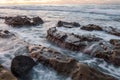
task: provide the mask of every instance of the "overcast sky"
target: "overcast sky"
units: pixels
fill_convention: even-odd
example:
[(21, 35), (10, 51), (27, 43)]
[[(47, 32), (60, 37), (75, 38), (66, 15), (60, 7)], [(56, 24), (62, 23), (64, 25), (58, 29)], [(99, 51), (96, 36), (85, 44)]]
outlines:
[(97, 3), (111, 3), (109, 4), (113, 3), (117, 3), (118, 4), (119, 3), (120, 5), (120, 0), (0, 0), (0, 3), (48, 3), (53, 4), (51, 3), (64, 4), (77, 4), (75, 3), (80, 4), (85, 3), (83, 4), (87, 3), (86, 4), (90, 3), (94, 3), (92, 4)]

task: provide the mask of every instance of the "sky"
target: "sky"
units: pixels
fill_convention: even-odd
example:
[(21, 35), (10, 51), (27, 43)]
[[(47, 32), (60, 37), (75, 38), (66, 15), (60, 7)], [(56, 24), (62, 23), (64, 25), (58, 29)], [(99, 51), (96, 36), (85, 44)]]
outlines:
[(111, 3), (116, 4), (120, 4), (120, 0), (0, 0), (0, 3), (3, 4), (7, 3), (16, 4), (20, 4), (18, 3), (25, 4), (35, 4), (33, 3), (42, 4), (113, 4)]

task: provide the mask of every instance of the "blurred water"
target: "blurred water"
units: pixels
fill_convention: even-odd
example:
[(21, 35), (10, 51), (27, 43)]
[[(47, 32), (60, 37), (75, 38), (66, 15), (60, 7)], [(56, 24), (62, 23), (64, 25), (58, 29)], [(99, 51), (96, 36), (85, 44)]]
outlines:
[[(19, 38), (24, 40), (32, 44), (39, 44), (55, 49), (60, 52), (70, 56), (74, 58), (83, 63), (88, 64), (88, 65), (97, 69), (102, 72), (104, 72), (107, 74), (114, 76), (120, 80), (120, 67), (116, 67), (111, 64), (109, 64), (102, 60), (101, 59), (93, 58), (89, 56), (79, 52), (74, 52), (59, 48), (59, 47), (54, 45), (50, 43), (46, 40), (46, 32), (50, 27), (54, 27), (59, 20), (68, 21), (70, 22), (71, 21), (79, 22), (81, 25), (94, 24), (102, 26), (111, 26), (116, 27), (120, 29), (120, 5), (61, 5), (33, 5), (0, 5), (0, 16), (9, 16), (22, 15), (26, 15), (31, 17), (36, 16), (40, 16), (45, 22), (45, 24), (37, 26), (27, 27), (18, 28), (14, 28), (5, 24), (3, 20), (0, 20), (0, 29), (6, 29), (15, 33), (18, 34)], [(63, 76), (59, 75), (53, 70), (40, 64), (33, 68), (32, 76), (33, 80), (70, 80), (70, 78), (66, 78)], [(78, 28), (67, 29), (63, 28), (58, 28), (59, 30), (70, 33), (81, 34), (90, 34), (95, 35), (102, 38), (107, 41), (111, 39), (120, 39), (120, 37), (115, 36), (113, 35), (107, 34), (103, 32), (98, 31), (94, 31), (90, 32), (81, 30)], [(9, 50), (2, 52), (0, 52), (0, 64), (4, 65), (6, 68), (10, 69), (10, 64), (13, 57), (14, 59), (15, 54), (14, 54), (17, 49), (15, 48), (16, 49)], [(0, 39), (0, 43), (2, 43), (5, 41), (1, 40)]]

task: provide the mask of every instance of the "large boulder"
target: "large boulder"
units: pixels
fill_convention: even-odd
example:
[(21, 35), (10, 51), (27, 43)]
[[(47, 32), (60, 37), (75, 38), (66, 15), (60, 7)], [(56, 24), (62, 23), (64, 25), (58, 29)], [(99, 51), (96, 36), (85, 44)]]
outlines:
[(11, 67), (11, 71), (13, 74), (15, 76), (19, 78), (25, 78), (28, 74), (35, 64), (36, 64), (32, 58), (26, 56), (20, 55), (21, 56), (16, 56), (12, 61)]
[(83, 26), (82, 25), (81, 29), (89, 31), (93, 31), (94, 30), (99, 31), (103, 31), (103, 30), (100, 26), (92, 24), (87, 24), (89, 25)]
[(30, 26), (42, 24), (44, 23), (42, 19), (40, 17), (36, 17), (30, 18), (26, 16), (17, 16), (13, 17), (5, 17), (5, 23), (12, 26)]
[(33, 45), (34, 46), (30, 46), (28, 47), (30, 55), (30, 56), (36, 59), (36, 60), (44, 65), (48, 66), (52, 68), (58, 72), (60, 74), (71, 77), (72, 79), (73, 80), (118, 80), (114, 78), (98, 71), (97, 70), (86, 65), (78, 62), (78, 61), (70, 57), (60, 53), (54, 50), (44, 47), (40, 45), (41, 46), (37, 46)]
[(81, 36), (77, 35), (76, 35), (72, 33), (70, 34), (71, 33), (67, 33), (57, 30), (56, 27), (52, 27), (54, 28), (50, 28), (47, 32), (47, 39), (52, 42), (63, 48), (69, 49), (75, 51), (82, 51), (82, 50), (86, 48), (84, 47), (86, 47), (93, 42), (99, 41), (102, 40), (102, 39), (92, 35), (79, 35)]
[(69, 28), (80, 27), (80, 24), (76, 22), (68, 22), (62, 21), (58, 21), (57, 26), (58, 27), (64, 27)]

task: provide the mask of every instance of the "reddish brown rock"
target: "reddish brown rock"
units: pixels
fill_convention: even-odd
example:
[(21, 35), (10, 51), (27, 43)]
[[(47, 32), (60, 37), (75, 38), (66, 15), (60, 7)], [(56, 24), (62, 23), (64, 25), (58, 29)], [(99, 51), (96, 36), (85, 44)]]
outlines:
[(69, 76), (73, 79), (71, 80), (118, 80), (110, 76), (104, 74), (96, 70), (95, 69), (88, 66), (80, 63), (74, 59), (68, 56), (64, 55), (60, 53), (45, 47), (41, 46), (29, 46), (29, 48), (30, 56), (36, 59), (41, 63), (50, 67), (51, 67), (58, 72), (58, 73), (63, 74), (67, 76)]
[(47, 39), (52, 42), (53, 42), (59, 46), (63, 48), (69, 49), (75, 51), (81, 51), (87, 46), (91, 43), (94, 42), (101, 40), (103, 39), (93, 36), (89, 35), (85, 36), (85, 35), (80, 36), (73, 34), (67, 33), (60, 31), (59, 31), (54, 27), (52, 28), (50, 28), (47, 32)]
[(76, 22), (70, 22), (58, 21), (57, 26), (58, 27), (64, 27), (69, 28), (80, 27), (80, 24)]
[(5, 23), (12, 26), (30, 26), (42, 24), (44, 23), (42, 19), (40, 17), (36, 17), (30, 18), (26, 16), (17, 16), (13, 17), (5, 17)]
[(0, 80), (16, 80), (18, 79), (14, 77), (11, 72), (3, 68), (4, 67), (0, 65)]
[(89, 31), (97, 30), (98, 31), (103, 31), (103, 30), (100, 26), (92, 24), (87, 24), (89, 25), (83, 26), (82, 25), (81, 29)]

